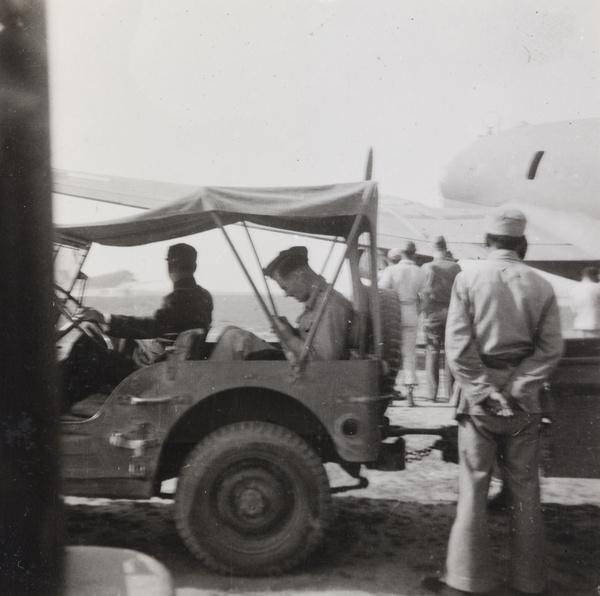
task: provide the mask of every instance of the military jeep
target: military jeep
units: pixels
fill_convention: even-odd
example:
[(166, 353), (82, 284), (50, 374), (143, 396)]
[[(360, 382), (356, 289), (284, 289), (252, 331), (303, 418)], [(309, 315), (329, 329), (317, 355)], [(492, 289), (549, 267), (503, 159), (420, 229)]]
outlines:
[[(399, 432), (391, 433), (385, 413), (400, 360), (400, 310), (396, 294), (377, 289), (377, 252), (376, 248), (377, 186), (373, 181), (306, 188), (185, 188), (178, 198), (158, 208), (117, 221), (56, 228), (56, 305), (61, 314), (57, 327), (60, 339), (78, 330), (90, 333), (78, 317), (83, 301), (76, 290), (86, 256), (93, 243), (117, 246), (132, 246), (181, 237), (220, 228), (249, 278), (266, 318), (275, 314), (256, 286), (228, 234), (228, 225), (244, 225), (318, 236), (344, 245), (343, 257), (329, 282), (328, 297), (344, 265), (350, 271), (354, 317), (349, 360), (313, 361), (308, 357), (315, 329), (311, 331), (300, 354), (284, 360), (209, 361), (212, 346), (204, 330), (188, 330), (174, 340), (163, 361), (139, 368), (118, 385), (78, 402), (61, 420), (63, 492), (67, 495), (143, 500), (160, 494), (162, 482), (177, 478), (174, 508), (176, 527), (187, 547), (207, 567), (222, 573), (257, 575), (281, 573), (301, 563), (322, 539), (333, 517), (332, 494), (323, 463), (335, 462), (356, 478), (355, 488), (365, 485), (360, 466), (389, 470), (404, 469), (404, 443)], [(327, 304), (327, 298), (316, 317), (317, 326)], [(114, 347), (111, 337), (99, 340)], [(369, 267), (360, 265), (367, 255)]]

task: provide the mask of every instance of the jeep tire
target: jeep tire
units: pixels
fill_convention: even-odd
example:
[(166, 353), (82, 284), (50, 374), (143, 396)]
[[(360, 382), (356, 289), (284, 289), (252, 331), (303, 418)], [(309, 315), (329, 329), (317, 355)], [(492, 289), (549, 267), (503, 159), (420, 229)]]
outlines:
[(192, 450), (183, 467), (178, 483), (175, 505), (175, 514), (177, 529), (188, 548), (205, 566), (219, 573), (242, 575), (269, 575), (282, 573), (303, 562), (319, 543), (329, 525), (333, 509), (329, 484), (324, 468), (313, 449), (300, 437), (286, 428), (260, 421), (248, 421), (225, 426), (211, 433)]
[(378, 289), (380, 311), (382, 324), (382, 335), (384, 368), (380, 382), (380, 393), (387, 394), (392, 392), (394, 388), (397, 374), (401, 367), (402, 361), (402, 350), (401, 343), (402, 339), (401, 320), (401, 306), (399, 298), (397, 294), (394, 290), (386, 289)]

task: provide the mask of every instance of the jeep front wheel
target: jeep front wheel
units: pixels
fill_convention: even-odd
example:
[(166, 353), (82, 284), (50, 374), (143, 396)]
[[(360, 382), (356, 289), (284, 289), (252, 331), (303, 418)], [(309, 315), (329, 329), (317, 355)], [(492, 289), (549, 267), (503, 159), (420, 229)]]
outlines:
[(301, 563), (320, 541), (332, 517), (332, 500), (326, 473), (316, 453), (296, 434), (280, 426), (256, 421), (227, 425), (212, 433), (196, 446), (186, 460), (178, 482), (175, 506), (176, 524), (181, 537), (194, 555), (209, 568), (220, 573), (244, 575), (267, 575), (281, 573)]

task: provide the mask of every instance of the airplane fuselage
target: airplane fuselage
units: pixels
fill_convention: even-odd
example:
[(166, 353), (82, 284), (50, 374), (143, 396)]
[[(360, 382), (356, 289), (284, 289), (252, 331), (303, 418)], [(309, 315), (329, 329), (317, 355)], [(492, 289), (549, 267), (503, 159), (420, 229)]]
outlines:
[(509, 203), (519, 206), (532, 221), (552, 229), (565, 240), (600, 257), (600, 118), (531, 125), (522, 125), (507, 131), (483, 137), (459, 154), (451, 162), (440, 185), (445, 205), (454, 207), (472, 205), (488, 207)]
[(441, 184), (442, 193), (447, 201), (492, 206), (508, 202), (521, 202), (539, 207), (561, 210), (575, 210), (600, 220), (600, 118), (582, 120), (518, 126), (505, 132), (485, 136), (459, 154), (450, 163)]

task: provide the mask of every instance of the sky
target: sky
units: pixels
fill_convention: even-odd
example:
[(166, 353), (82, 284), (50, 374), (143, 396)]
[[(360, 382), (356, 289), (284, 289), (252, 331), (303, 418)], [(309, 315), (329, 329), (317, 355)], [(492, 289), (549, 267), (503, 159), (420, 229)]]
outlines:
[[(600, 103), (600, 3), (595, 0), (320, 0), (86, 0), (47, 0), (47, 12), (50, 77), (52, 154), (54, 168), (202, 185), (249, 186), (311, 185), (362, 180), (369, 146), (375, 151), (373, 175), (382, 193), (435, 206), (440, 204), (439, 182), (451, 157), (482, 135), (519, 124), (597, 117)], [(138, 248), (123, 256), (123, 249), (94, 249), (88, 264), (91, 275), (127, 267), (142, 281), (164, 278), (155, 261), (164, 258), (165, 245)], [(207, 287), (226, 290), (236, 287), (227, 272), (235, 265), (213, 234), (195, 241), (201, 253), (200, 272)], [(114, 208), (70, 202), (56, 206), (55, 219), (62, 223), (115, 216)], [(268, 259), (294, 241), (289, 236), (278, 240), (258, 238), (259, 253)]]

